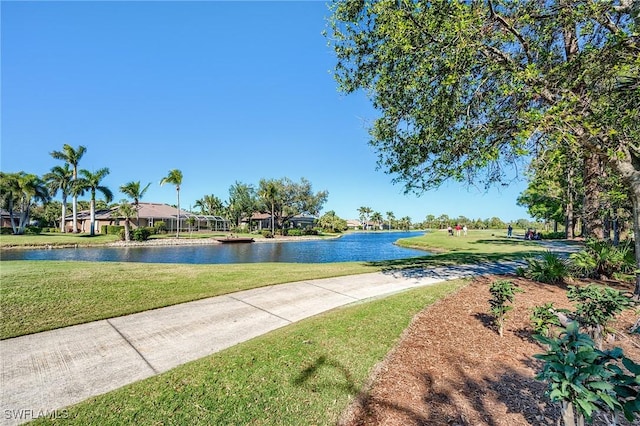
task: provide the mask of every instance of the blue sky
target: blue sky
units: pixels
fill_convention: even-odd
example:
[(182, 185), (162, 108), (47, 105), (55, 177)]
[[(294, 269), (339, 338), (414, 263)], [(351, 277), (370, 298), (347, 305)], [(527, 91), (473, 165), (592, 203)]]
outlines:
[(132, 180), (152, 183), (143, 201), (175, 203), (175, 187), (158, 183), (175, 167), (184, 173), (180, 204), (186, 208), (207, 193), (227, 200), (229, 187), (236, 181), (256, 185), (261, 178), (309, 179), (315, 191), (327, 190), (330, 194), (322, 212), (333, 210), (344, 219), (357, 218), (357, 208), (367, 206), (382, 213), (393, 211), (396, 217), (409, 216), (416, 223), (429, 214), (483, 218), (497, 216), (506, 221), (529, 217), (524, 208), (516, 206), (516, 197), (527, 185), (523, 182), (487, 192), (453, 183), (420, 196), (403, 194), (403, 186), (391, 184), (392, 176), (376, 170), (377, 155), (368, 144), (367, 128), (377, 115), (363, 93), (348, 96), (338, 92), (332, 73), (336, 60), (323, 34), (329, 12), (324, 1), (248, 2), (108, 2), (27, 2), (1, 1), (1, 169), (6, 172), (24, 171), (41, 175), (60, 163), (48, 154), (65, 144), (88, 147), (79, 167), (93, 171), (107, 166), (111, 173), (103, 182), (115, 192), (115, 202), (123, 198), (117, 187)]

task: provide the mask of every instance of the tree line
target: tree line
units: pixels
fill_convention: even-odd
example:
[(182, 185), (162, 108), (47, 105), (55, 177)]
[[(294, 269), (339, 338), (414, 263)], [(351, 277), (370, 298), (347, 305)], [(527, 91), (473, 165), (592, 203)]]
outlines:
[[(140, 181), (131, 181), (120, 186), (119, 191), (129, 198), (113, 205), (113, 191), (102, 183), (110, 171), (106, 167), (93, 172), (78, 167), (87, 150), (85, 146), (73, 147), (65, 143), (62, 150), (49, 153), (53, 158), (63, 161), (64, 165), (56, 165), (42, 177), (24, 172), (10, 173), (0, 171), (0, 206), (9, 213), (13, 234), (24, 234), (26, 228), (34, 217), (34, 208), (39, 221), (47, 223), (59, 223), (60, 232), (66, 232), (68, 198), (71, 197), (72, 219), (71, 232), (78, 232), (77, 216), (79, 207), (90, 210), (90, 234), (95, 235), (95, 215), (97, 209), (117, 208), (117, 215), (125, 218), (126, 229), (133, 218), (138, 220), (139, 204), (151, 184), (142, 185)], [(318, 216), (328, 198), (328, 191), (313, 192), (311, 183), (303, 177), (298, 183), (286, 177), (279, 179), (261, 179), (257, 186), (236, 181), (229, 189), (228, 199), (224, 201), (212, 194), (203, 197), (195, 202), (194, 206), (201, 214), (222, 216), (238, 227), (244, 218), (249, 218), (256, 212), (271, 214), (271, 232), (284, 227), (296, 215)], [(160, 185), (175, 185), (177, 198), (176, 211), (180, 211), (180, 193), (183, 177), (182, 171), (173, 168), (160, 181)], [(78, 201), (78, 197), (89, 195), (89, 202)], [(61, 194), (62, 202), (51, 202), (59, 193)], [(103, 200), (97, 200), (97, 194), (102, 194)], [(176, 237), (180, 230), (178, 226)]]

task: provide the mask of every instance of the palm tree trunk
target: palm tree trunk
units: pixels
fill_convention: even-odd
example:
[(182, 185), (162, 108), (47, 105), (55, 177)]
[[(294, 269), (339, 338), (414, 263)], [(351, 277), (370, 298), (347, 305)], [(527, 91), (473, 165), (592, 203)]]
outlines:
[(77, 233), (77, 195), (73, 195), (72, 208), (72, 212), (73, 216), (72, 223), (73, 228), (72, 231), (73, 233)]
[(95, 235), (95, 198), (92, 197), (90, 207), (90, 235), (93, 236)]
[(65, 219), (66, 217), (66, 210), (67, 198), (65, 193), (62, 198), (62, 210), (61, 214), (62, 218), (60, 228), (61, 233), (65, 233), (66, 231), (66, 227), (65, 229), (66, 223)]
[(275, 236), (274, 219), (274, 204), (272, 201), (271, 208), (271, 232), (272, 236)]
[(179, 238), (180, 224), (180, 196), (179, 187), (177, 190), (177, 223), (176, 234), (176, 238)]

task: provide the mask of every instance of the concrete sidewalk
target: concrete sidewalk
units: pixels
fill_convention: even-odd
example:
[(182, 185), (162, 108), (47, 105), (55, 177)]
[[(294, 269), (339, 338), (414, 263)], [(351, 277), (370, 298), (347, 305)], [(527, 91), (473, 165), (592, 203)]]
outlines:
[(0, 341), (1, 381), (0, 399), (1, 425), (19, 424), (40, 416), (65, 417), (65, 407), (168, 370), (184, 363), (203, 357), (300, 320), (341, 306), (451, 279), (494, 273), (510, 273), (523, 263), (503, 262), (499, 264), (482, 264), (389, 273), (384, 272), (298, 282), (260, 288), (115, 318)]

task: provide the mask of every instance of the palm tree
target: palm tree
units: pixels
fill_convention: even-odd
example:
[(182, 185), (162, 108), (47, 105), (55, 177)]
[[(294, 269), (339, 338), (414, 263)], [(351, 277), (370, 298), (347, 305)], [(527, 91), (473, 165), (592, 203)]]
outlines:
[(378, 229), (381, 229), (382, 227), (383, 218), (381, 213), (376, 211), (371, 216), (371, 220), (376, 224)]
[[(63, 144), (63, 151), (54, 151), (49, 154), (54, 158), (62, 160), (64, 161), (73, 167), (73, 179), (74, 181), (78, 179), (78, 163), (86, 151), (86, 147), (80, 146), (76, 149), (67, 144)], [(73, 232), (77, 234), (77, 198), (79, 194), (77, 191), (73, 193), (73, 203), (72, 207), (73, 211)]]
[(51, 196), (55, 196), (59, 190), (62, 196), (62, 210), (61, 217), (60, 232), (65, 233), (66, 231), (65, 223), (67, 202), (67, 198), (71, 191), (71, 187), (73, 179), (73, 170), (71, 170), (69, 164), (65, 162), (64, 166), (56, 166), (52, 168), (50, 172), (44, 175), (43, 177), (46, 182)]
[(400, 219), (400, 225), (403, 230), (409, 231), (411, 227), (411, 219), (409, 216), (405, 216)]
[(220, 215), (223, 209), (224, 205), (221, 199), (215, 195), (211, 194), (212, 195), (206, 195), (201, 199), (195, 200), (194, 207), (200, 209), (200, 213), (206, 215)]
[(386, 214), (387, 220), (389, 224), (389, 228), (387, 229), (391, 230), (391, 223), (395, 218), (395, 216), (393, 212), (391, 211), (387, 211)]
[(136, 182), (132, 181), (124, 185), (120, 186), (119, 190), (124, 194), (133, 200), (136, 211), (136, 226), (139, 227), (139, 202), (142, 198), (149, 187), (151, 183), (148, 183), (141, 191), (140, 186), (141, 185), (140, 180)]
[(279, 190), (277, 185), (275, 181), (271, 180), (271, 181), (266, 182), (260, 193), (260, 197), (270, 206), (271, 210), (271, 234), (274, 235), (275, 229), (274, 223), (275, 209), (275, 204), (277, 199), (279, 195)]
[(160, 183), (161, 186), (167, 183), (172, 184), (176, 186), (177, 196), (177, 217), (176, 238), (179, 238), (180, 222), (180, 186), (183, 179), (183, 175), (181, 171), (177, 169), (174, 169), (169, 171), (168, 175), (161, 180)]
[(90, 211), (90, 235), (95, 236), (95, 216), (96, 192), (98, 191), (103, 194), (106, 202), (109, 203), (113, 199), (113, 195), (111, 191), (108, 187), (101, 185), (101, 180), (110, 173), (108, 168), (103, 168), (93, 173), (84, 169), (79, 171), (83, 178), (78, 181), (78, 189), (87, 190), (91, 192)]
[(131, 219), (137, 212), (131, 204), (126, 200), (121, 200), (116, 213), (117, 217), (124, 217), (125, 219), (124, 225), (125, 235), (125, 241), (127, 242), (131, 240)]
[[(0, 173), (0, 186), (2, 190), (2, 204), (9, 210), (11, 224), (14, 234), (23, 235), (26, 227), (29, 223), (30, 211), (31, 206), (34, 201), (48, 202), (50, 198), (45, 182), (39, 177), (33, 174), (27, 174), (23, 172), (17, 173)], [(16, 225), (13, 218), (13, 214), (16, 207), (20, 214), (18, 226)]]
[(370, 207), (363, 206), (359, 208), (358, 207), (359, 216), (360, 220), (363, 225), (363, 230), (367, 230), (368, 226), (369, 216), (373, 211)]
[(14, 234), (18, 230), (15, 224), (13, 216), (15, 203), (18, 201), (18, 195), (20, 191), (18, 180), (19, 173), (7, 173), (0, 171), (0, 191), (1, 207), (9, 212), (10, 221)]

